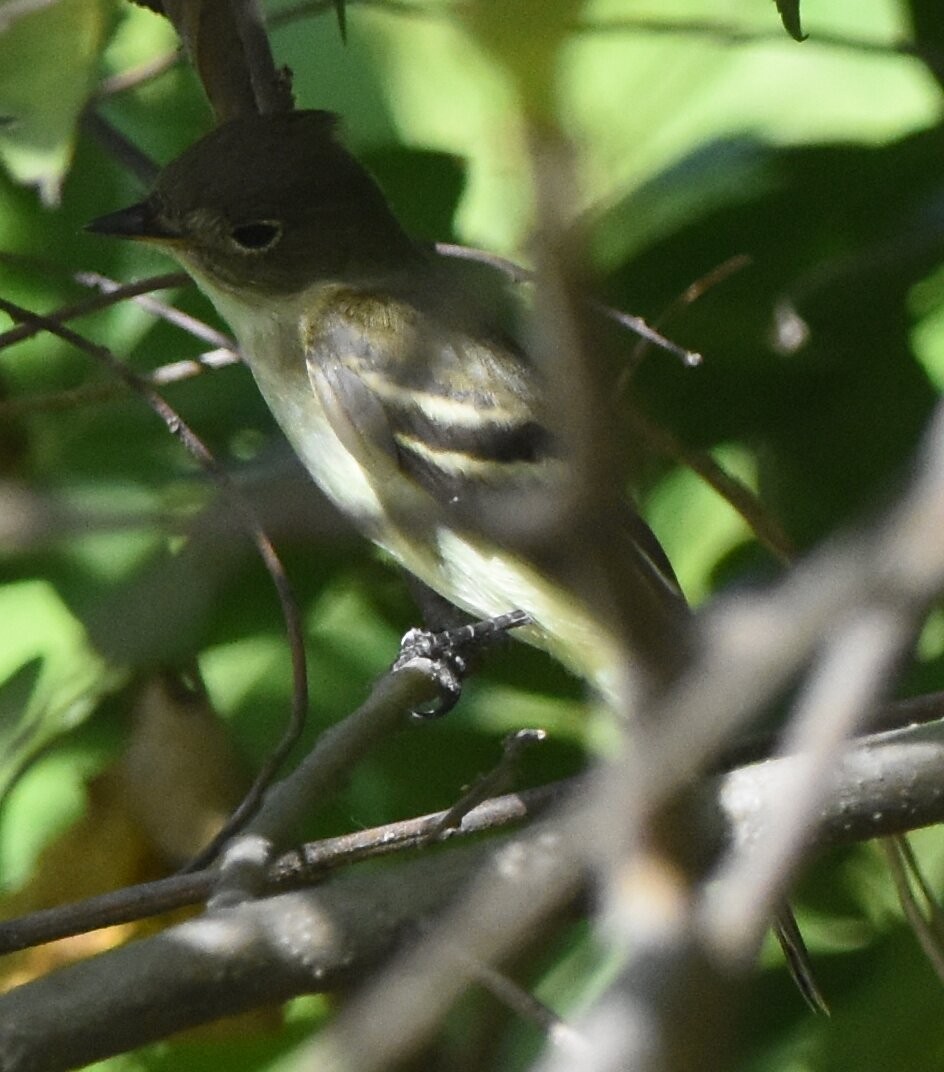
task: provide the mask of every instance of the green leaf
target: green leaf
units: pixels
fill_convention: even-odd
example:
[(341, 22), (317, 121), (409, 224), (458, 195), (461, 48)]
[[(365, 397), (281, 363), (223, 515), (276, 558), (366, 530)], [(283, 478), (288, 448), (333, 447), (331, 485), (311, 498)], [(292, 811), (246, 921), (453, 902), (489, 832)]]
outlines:
[(14, 671), (0, 686), (0, 749), (5, 754), (15, 740), (22, 713), (26, 708), (35, 688), (43, 663), (39, 656), (29, 660)]
[(11, 12), (20, 5), (9, 3), (0, 6), (0, 114), (12, 120), (0, 127), (0, 159), (18, 182), (37, 185), (45, 204), (58, 204), (62, 183), (71, 161), (77, 121), (95, 83), (99, 54), (104, 44), (114, 8), (113, 0), (61, 0), (51, 6), (39, 6), (25, 14)]
[(69, 614), (50, 586), (42, 582), (5, 586), (0, 592), (0, 642), (4, 657), (0, 664), (0, 673), (9, 667), (9, 675), (0, 687), (0, 801), (5, 796), (28, 764), (52, 741), (84, 721), (107, 691), (114, 687), (116, 676), (88, 646), (82, 629)]
[(775, 0), (784, 26), (788, 33), (797, 41), (803, 41), (806, 37), (801, 28), (800, 7), (799, 0)]

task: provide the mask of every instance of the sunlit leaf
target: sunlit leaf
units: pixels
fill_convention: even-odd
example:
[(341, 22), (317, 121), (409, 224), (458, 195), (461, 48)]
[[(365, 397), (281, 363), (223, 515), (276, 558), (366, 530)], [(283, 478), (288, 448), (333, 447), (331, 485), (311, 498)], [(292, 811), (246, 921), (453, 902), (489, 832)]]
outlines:
[(0, 128), (0, 160), (20, 182), (37, 185), (44, 201), (51, 204), (58, 201), (64, 175), (68, 169), (76, 135), (75, 125), (94, 84), (99, 54), (115, 9), (114, 0), (62, 0), (50, 5), (38, 5), (7, 20), (0, 6), (0, 114), (11, 116), (11, 122)]

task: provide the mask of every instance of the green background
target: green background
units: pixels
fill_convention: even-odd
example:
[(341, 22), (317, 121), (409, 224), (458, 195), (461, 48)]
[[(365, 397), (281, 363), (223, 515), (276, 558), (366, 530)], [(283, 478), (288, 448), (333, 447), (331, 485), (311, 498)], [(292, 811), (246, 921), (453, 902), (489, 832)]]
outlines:
[[(344, 44), (332, 8), (281, 19), (271, 3), (274, 53), (294, 71), (298, 105), (339, 111), (349, 143), (372, 168), (410, 229), (426, 238), (465, 242), (526, 261), (532, 216), (521, 109), (549, 109), (578, 148), (579, 190), (573, 191), (600, 294), (705, 356), (696, 369), (650, 349), (635, 381), (639, 408), (691, 449), (704, 450), (752, 488), (801, 554), (848, 525), (867, 523), (903, 483), (944, 379), (944, 133), (941, 129), (944, 27), (931, 0), (807, 0), (802, 11), (806, 42), (789, 39), (770, 0), (622, 0), (524, 5), (508, 25), (510, 5), (481, 1), (465, 23), (444, 3), (350, 5)], [(290, 669), (275, 596), (249, 545), (221, 521), (218, 494), (141, 401), (118, 390), (105, 400), (60, 392), (111, 382), (108, 373), (60, 341), (44, 336), (0, 350), (0, 887), (12, 897), (86, 806), (90, 781), (112, 767), (127, 738), (135, 694), (156, 670), (196, 660), (242, 764), (251, 770), (274, 741), (290, 704)], [(151, 253), (82, 234), (82, 224), (142, 193), (78, 120), (105, 79), (175, 50), (173, 31), (152, 12), (106, 0), (63, 0), (20, 19), (0, 12), (0, 187), (0, 295), (43, 313), (86, 296), (74, 273), (93, 270), (121, 282), (171, 268)], [(944, 994), (904, 924), (878, 854), (867, 846), (818, 860), (802, 884), (797, 904), (833, 1018), (808, 1015), (771, 947), (752, 985), (736, 1068), (758, 1072), (944, 1068)], [(377, 553), (334, 521), (291, 461), (245, 370), (234, 366), (169, 388), (165, 394), (239, 478), (272, 526), (304, 612), (313, 686), (310, 738), (358, 704), (417, 616), (398, 575)], [(547, 727), (552, 740), (523, 764), (522, 785), (577, 771), (596, 742), (580, 685), (538, 653), (512, 645), (498, 653), (449, 719), (409, 729), (373, 754), (312, 825), (312, 835), (344, 832), (446, 806), (496, 758), (502, 733), (526, 724)], [(631, 484), (696, 605), (721, 588), (775, 577), (781, 568), (735, 512), (683, 465), (641, 444)], [(212, 124), (195, 76), (180, 62), (134, 89), (100, 97), (99, 111), (157, 161), (166, 161)], [(322, 1001), (295, 1002), (284, 1026), (269, 1024), (231, 1038), (168, 1043), (109, 1063), (111, 1069), (292, 1068), (291, 1047), (325, 1011)], [(142, 372), (196, 355), (207, 347), (128, 301), (76, 324)], [(612, 965), (581, 928), (574, 928), (529, 966), (527, 980), (560, 1012), (579, 1008), (604, 984)], [(472, 997), (444, 1030), (444, 1053), (489, 1034), (477, 1067), (526, 1068), (537, 1044), (531, 1029), (503, 1020), (498, 1033)], [(932, 612), (902, 693), (944, 688), (944, 620)], [(750, 261), (690, 304), (678, 303), (688, 287), (733, 257)], [(932, 884), (944, 881), (937, 831), (914, 837)], [(520, 74), (536, 58), (552, 64), (554, 96)], [(215, 324), (200, 295), (185, 287), (164, 297)], [(623, 361), (636, 347), (631, 335), (615, 335), (612, 350)]]

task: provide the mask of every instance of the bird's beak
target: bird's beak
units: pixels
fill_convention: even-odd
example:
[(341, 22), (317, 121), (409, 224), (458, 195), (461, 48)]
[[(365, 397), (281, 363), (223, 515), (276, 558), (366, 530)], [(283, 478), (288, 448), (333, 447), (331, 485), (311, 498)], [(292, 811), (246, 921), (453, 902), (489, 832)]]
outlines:
[(86, 225), (85, 230), (90, 233), (157, 243), (179, 243), (183, 236), (160, 219), (150, 201), (144, 201), (118, 211), (97, 218)]

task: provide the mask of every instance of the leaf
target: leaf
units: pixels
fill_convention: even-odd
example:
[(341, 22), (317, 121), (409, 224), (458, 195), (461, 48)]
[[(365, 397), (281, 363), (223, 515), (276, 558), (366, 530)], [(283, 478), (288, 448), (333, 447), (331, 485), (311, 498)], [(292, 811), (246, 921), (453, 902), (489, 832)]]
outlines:
[(10, 675), (0, 686), (0, 751), (4, 756), (8, 756), (28, 729), (24, 716), (36, 687), (43, 665), (43, 660), (40, 656), (28, 660), (14, 671)]
[(10, 671), (0, 686), (0, 803), (26, 768), (50, 743), (84, 722), (107, 692), (113, 690), (122, 673), (110, 669), (89, 647), (79, 623), (70, 615), (51, 587), (41, 582), (5, 586), (0, 593), (0, 650), (9, 660), (0, 665), (0, 672)]
[(71, 161), (77, 122), (94, 85), (100, 51), (104, 44), (114, 8), (112, 0), (61, 0), (53, 5), (40, 7), (26, 14), (4, 18), (0, 8), (0, 114), (12, 120), (0, 127), (0, 160), (18, 182), (37, 185), (44, 204), (58, 204), (62, 183)]
[(784, 26), (788, 33), (797, 41), (804, 41), (807, 35), (802, 33), (799, 0), (775, 0)]

